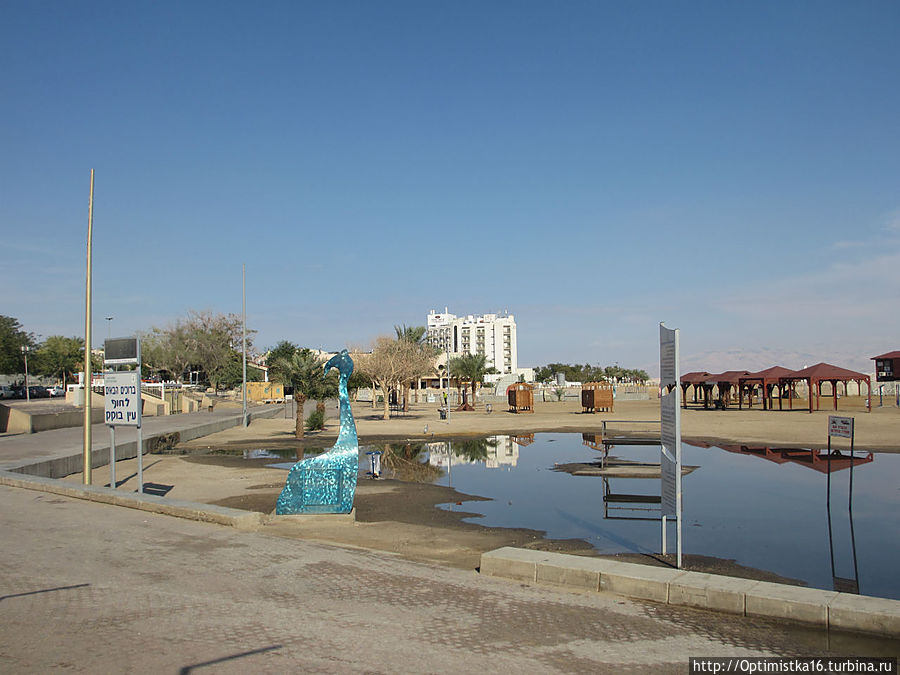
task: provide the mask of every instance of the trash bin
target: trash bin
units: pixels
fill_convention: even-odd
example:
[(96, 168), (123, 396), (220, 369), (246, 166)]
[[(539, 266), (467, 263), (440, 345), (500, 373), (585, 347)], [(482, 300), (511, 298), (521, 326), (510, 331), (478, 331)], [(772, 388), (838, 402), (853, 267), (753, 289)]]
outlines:
[(441, 420), (445, 420), (447, 417), (447, 409), (443, 407), (442, 407), (438, 409), (440, 418)]
[(369, 456), (370, 464), (370, 471), (366, 473), (373, 478), (379, 478), (381, 474), (381, 461), (382, 451), (369, 451), (365, 454)]

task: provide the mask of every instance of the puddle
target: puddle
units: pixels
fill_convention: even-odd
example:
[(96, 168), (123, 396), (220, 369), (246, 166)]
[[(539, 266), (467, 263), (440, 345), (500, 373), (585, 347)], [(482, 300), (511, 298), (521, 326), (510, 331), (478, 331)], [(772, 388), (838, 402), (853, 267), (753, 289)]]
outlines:
[[(696, 468), (683, 476), (683, 552), (719, 558), (803, 581), (813, 587), (900, 599), (900, 583), (895, 572), (900, 549), (900, 454), (856, 452), (852, 468), (847, 451), (828, 462), (824, 451), (779, 450), (770, 448), (702, 447), (683, 444), (683, 463)], [(441, 506), (481, 514), (471, 522), (498, 527), (527, 527), (546, 531), (549, 538), (583, 538), (601, 553), (657, 553), (660, 549), (659, 476), (647, 467), (659, 462), (659, 446), (631, 445), (609, 447), (604, 465), (613, 470), (609, 475), (576, 475), (559, 469), (571, 464), (598, 465), (604, 453), (596, 438), (578, 434), (537, 434), (517, 437), (498, 436), (461, 442), (428, 444), (421, 461), (442, 469), (443, 476), (432, 481), (492, 500)], [(674, 524), (669, 537), (670, 551), (674, 546)]]

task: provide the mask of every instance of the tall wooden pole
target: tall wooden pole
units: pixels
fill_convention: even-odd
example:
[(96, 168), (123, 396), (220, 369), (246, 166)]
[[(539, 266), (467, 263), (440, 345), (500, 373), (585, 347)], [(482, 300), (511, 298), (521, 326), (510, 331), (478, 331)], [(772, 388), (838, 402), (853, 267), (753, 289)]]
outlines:
[(85, 398), (84, 409), (83, 452), (83, 482), (86, 486), (91, 484), (91, 448), (92, 444), (91, 433), (91, 424), (92, 420), (91, 409), (92, 389), (91, 391), (92, 375), (91, 350), (92, 338), (91, 332), (92, 290), (92, 230), (93, 210), (94, 170), (91, 168), (90, 179), (89, 216), (87, 240), (86, 279), (85, 337), (84, 352), (84, 367), (83, 378)]

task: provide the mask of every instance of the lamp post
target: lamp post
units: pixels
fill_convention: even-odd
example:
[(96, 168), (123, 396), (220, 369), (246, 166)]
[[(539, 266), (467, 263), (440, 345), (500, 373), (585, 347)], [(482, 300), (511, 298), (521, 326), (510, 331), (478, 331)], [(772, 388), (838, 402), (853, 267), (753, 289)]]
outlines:
[(30, 403), (30, 394), (28, 384), (28, 373), (27, 354), (30, 348), (26, 345), (22, 345), (21, 348), (24, 357), (25, 377), (24, 385), (26, 396), (26, 401)]
[(111, 337), (111, 321), (115, 318), (112, 316), (106, 316), (108, 317), (104, 317), (107, 322), (108, 328), (108, 339), (112, 338)]

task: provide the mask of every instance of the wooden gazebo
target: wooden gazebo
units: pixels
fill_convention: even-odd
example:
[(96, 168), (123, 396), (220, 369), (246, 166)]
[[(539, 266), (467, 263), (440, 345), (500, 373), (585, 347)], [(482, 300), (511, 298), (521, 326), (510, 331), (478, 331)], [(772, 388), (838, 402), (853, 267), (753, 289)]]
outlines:
[[(681, 375), (680, 384), (682, 391), (682, 406), (687, 408), (687, 391), (689, 387), (694, 386), (693, 397), (693, 402), (698, 403), (697, 393), (701, 386), (711, 374), (706, 371), (694, 371)], [(706, 393), (704, 388), (704, 394)]]
[[(821, 396), (821, 386), (823, 382), (831, 382), (834, 411), (838, 410), (838, 393), (837, 382), (843, 382), (846, 390), (846, 384), (851, 381), (856, 382), (860, 385), (860, 394), (862, 381), (867, 384), (867, 412), (871, 412), (871, 380), (870, 376), (826, 363), (820, 363), (779, 378), (779, 387), (793, 387), (797, 381), (806, 381), (808, 385), (809, 407), (809, 412), (813, 413), (813, 400), (815, 396), (815, 410), (819, 410), (819, 400)], [(792, 397), (789, 397), (789, 408), (792, 409)], [(779, 397), (779, 409), (782, 409), (782, 401)]]
[(608, 382), (588, 382), (583, 385), (581, 393), (582, 405), (584, 413), (594, 413), (604, 411), (612, 412), (614, 403), (613, 392), (613, 385)]
[(708, 375), (702, 385), (704, 388), (704, 407), (707, 407), (709, 399), (712, 399), (712, 391), (714, 387), (718, 390), (717, 402), (721, 408), (727, 407), (731, 403), (732, 390), (739, 387), (740, 378), (751, 374), (747, 370), (731, 370), (716, 374)]
[(752, 388), (756, 385), (760, 385), (762, 392), (761, 402), (764, 410), (772, 410), (772, 396), (773, 390), (777, 389), (777, 396), (780, 401), (783, 393), (780, 383), (781, 379), (792, 375), (796, 372), (778, 365), (763, 370), (743, 376), (739, 378), (739, 408), (742, 408), (744, 391), (747, 390), (748, 398), (748, 406), (752, 408)]
[(723, 445), (722, 448), (729, 452), (754, 456), (779, 464), (792, 463), (807, 467), (824, 474), (833, 473), (856, 466), (873, 462), (875, 457), (872, 452), (866, 452), (861, 456), (846, 454), (838, 450), (832, 450), (830, 454), (828, 450), (785, 448), (779, 448), (739, 445)]
[(516, 383), (511, 385), (507, 388), (509, 411), (516, 413), (521, 412), (534, 413), (534, 386), (528, 383)]

